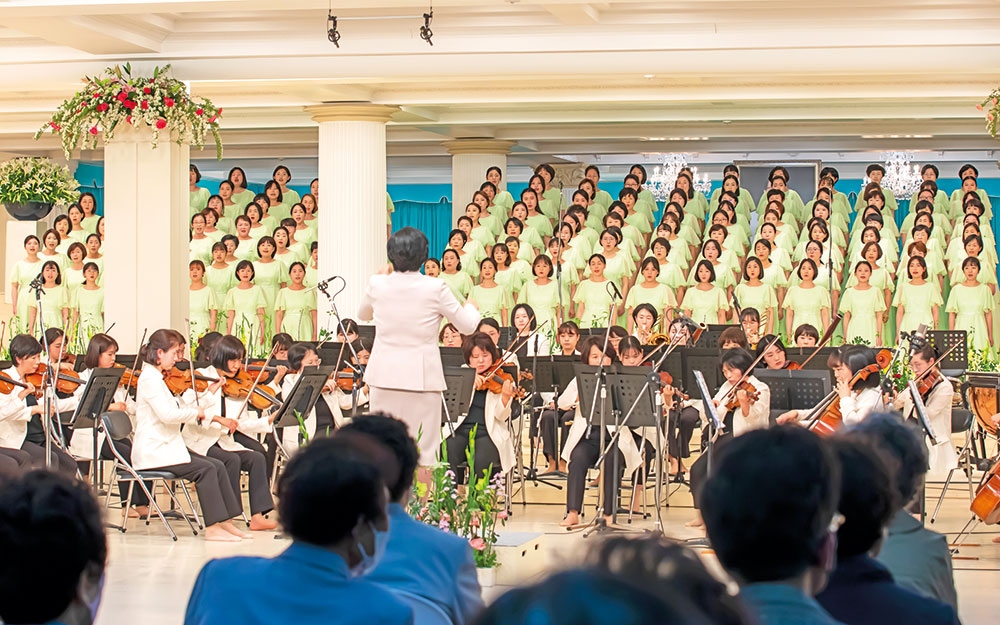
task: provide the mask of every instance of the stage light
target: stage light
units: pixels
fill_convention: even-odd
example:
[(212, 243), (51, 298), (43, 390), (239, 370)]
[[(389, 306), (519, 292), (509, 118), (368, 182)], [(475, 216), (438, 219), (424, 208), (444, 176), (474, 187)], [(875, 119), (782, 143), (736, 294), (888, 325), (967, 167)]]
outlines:
[(341, 35), (337, 29), (338, 18), (331, 13), (328, 16), (328, 40), (332, 43), (339, 49), (339, 40), (341, 39)]
[(431, 5), (428, 13), (423, 13), (424, 24), (420, 29), (420, 38), (425, 41), (431, 46), (433, 46), (432, 37), (433, 37), (433, 33), (430, 27), (431, 22), (433, 18), (433, 9)]

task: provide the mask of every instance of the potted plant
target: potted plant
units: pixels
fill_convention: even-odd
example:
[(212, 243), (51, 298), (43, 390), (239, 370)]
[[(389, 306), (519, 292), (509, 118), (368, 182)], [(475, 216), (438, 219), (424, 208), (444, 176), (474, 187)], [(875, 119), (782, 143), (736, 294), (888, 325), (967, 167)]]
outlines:
[[(503, 475), (499, 473), (491, 479), (492, 465), (483, 471), (482, 475), (476, 478), (469, 469), (463, 489), (456, 485), (454, 472), (450, 470), (447, 460), (446, 445), (442, 443), (442, 462), (437, 464), (432, 471), (430, 484), (415, 482), (409, 508), (410, 515), (422, 522), (466, 538), (472, 547), (481, 585), (490, 586), (495, 585), (495, 573), (499, 563), (495, 547), (498, 540), (497, 526), (504, 524), (508, 515), (501, 505), (501, 495), (504, 489)], [(469, 467), (474, 466), (476, 426), (470, 433), (466, 456)]]
[(62, 166), (46, 158), (19, 157), (0, 164), (0, 202), (15, 220), (24, 221), (36, 221), (48, 215), (54, 205), (70, 203), (76, 200), (78, 196), (77, 189), (79, 185), (66, 166)]
[(207, 134), (211, 133), (215, 141), (218, 160), (222, 158), (222, 146), (218, 120), (223, 110), (214, 106), (209, 99), (190, 97), (184, 83), (170, 76), (170, 65), (155, 68), (152, 77), (133, 76), (130, 64), (108, 68), (99, 76), (84, 78), (85, 87), (60, 105), (49, 121), (36, 132), (35, 139), (47, 132), (59, 135), (67, 158), (73, 150), (82, 147), (92, 149), (96, 147), (98, 135), (103, 132), (105, 142), (113, 138), (117, 129), (125, 127), (144, 127), (150, 129), (152, 146), (156, 148), (161, 130), (179, 144), (187, 143), (198, 148), (203, 147)]

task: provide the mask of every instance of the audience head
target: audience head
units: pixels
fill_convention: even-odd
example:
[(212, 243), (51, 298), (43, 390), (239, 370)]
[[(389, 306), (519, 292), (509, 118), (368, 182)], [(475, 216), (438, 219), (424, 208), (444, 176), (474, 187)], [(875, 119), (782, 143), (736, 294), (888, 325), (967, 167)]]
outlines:
[(85, 484), (53, 472), (35, 471), (0, 486), (0, 578), (0, 621), (12, 625), (57, 621), (70, 625), (88, 625), (93, 623), (101, 598), (107, 554), (106, 540), (99, 506)]
[(404, 423), (384, 413), (376, 412), (357, 417), (337, 431), (336, 437), (351, 436), (357, 435), (370, 437), (393, 453), (395, 462), (382, 465), (382, 475), (389, 492), (390, 501), (404, 504), (408, 501), (418, 462), (418, 450), (415, 442), (410, 436)]
[(830, 530), (839, 498), (840, 475), (837, 460), (828, 444), (811, 432), (797, 426), (780, 426), (763, 430), (753, 430), (731, 440), (717, 451), (712, 473), (702, 489), (702, 510), (708, 536), (722, 565), (740, 584), (801, 580), (812, 595), (821, 590), (835, 562), (835, 540)]
[(895, 511), (893, 486), (888, 469), (872, 448), (860, 441), (840, 437), (830, 442), (841, 466), (841, 484), (838, 511), (845, 518), (837, 533), (837, 557), (843, 559), (877, 551), (883, 537), (883, 532)]
[(897, 413), (872, 413), (861, 422), (850, 427), (846, 433), (849, 438), (865, 442), (874, 448), (892, 475), (896, 494), (895, 501), (897, 510), (901, 509), (914, 499), (921, 485), (927, 466), (928, 460), (926, 448), (919, 435), (902, 421)]

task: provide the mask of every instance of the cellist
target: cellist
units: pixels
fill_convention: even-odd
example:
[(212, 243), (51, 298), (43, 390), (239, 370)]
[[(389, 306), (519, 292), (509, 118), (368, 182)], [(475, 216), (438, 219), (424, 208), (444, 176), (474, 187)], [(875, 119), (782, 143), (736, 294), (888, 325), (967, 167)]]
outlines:
[[(874, 412), (880, 412), (885, 409), (880, 388), (881, 380), (878, 374), (879, 368), (875, 353), (871, 348), (861, 345), (846, 345), (833, 352), (828, 360), (828, 364), (834, 372), (836, 383), (835, 389), (839, 397), (839, 408), (843, 424), (848, 425), (858, 423)], [(779, 416), (776, 420), (778, 424), (783, 424), (795, 422), (810, 414), (813, 410), (791, 410)], [(860, 372), (873, 366), (874, 372), (866, 375)]]
[[(937, 368), (937, 350), (928, 342), (919, 349), (911, 353), (909, 365), (914, 377), (924, 376), (917, 384), (925, 407), (929, 424), (938, 443), (934, 445), (927, 437), (929, 467), (928, 474), (929, 479), (944, 479), (950, 470), (958, 466), (957, 454), (951, 440), (951, 414), (954, 391), (952, 384)], [(913, 398), (908, 389), (896, 395), (892, 403), (893, 407), (901, 411), (905, 419), (916, 419)]]

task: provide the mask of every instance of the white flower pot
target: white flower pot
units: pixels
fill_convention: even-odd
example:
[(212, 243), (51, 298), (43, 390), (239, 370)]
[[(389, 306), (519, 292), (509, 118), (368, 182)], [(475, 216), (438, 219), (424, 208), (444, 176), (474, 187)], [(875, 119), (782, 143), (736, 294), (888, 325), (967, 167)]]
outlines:
[(481, 587), (493, 587), (496, 583), (496, 567), (490, 568), (477, 568), (477, 577)]

